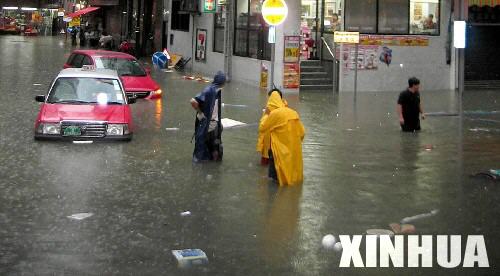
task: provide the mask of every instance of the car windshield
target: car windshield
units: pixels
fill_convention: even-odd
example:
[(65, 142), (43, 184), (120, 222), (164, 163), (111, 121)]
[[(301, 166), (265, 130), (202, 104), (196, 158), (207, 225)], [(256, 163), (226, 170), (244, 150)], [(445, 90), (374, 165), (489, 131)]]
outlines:
[(126, 59), (122, 58), (100, 57), (96, 57), (95, 60), (96, 68), (116, 70), (120, 76), (146, 76), (146, 73), (142, 66), (135, 60)]
[(89, 78), (87, 77), (64, 77), (57, 79), (49, 95), (47, 102), (50, 103), (86, 104), (125, 104), (124, 94), (118, 80), (114, 79)]

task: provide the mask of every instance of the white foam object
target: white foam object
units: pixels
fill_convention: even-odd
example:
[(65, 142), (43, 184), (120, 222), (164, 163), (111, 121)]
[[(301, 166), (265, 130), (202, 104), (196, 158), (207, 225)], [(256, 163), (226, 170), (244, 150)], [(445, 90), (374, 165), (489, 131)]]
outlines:
[(93, 213), (76, 213), (78, 214), (74, 214), (70, 216), (67, 216), (67, 218), (77, 220), (82, 220), (90, 217), (93, 216)]
[(223, 128), (230, 128), (238, 126), (246, 125), (246, 123), (242, 122), (227, 118), (223, 118), (221, 121)]
[(336, 240), (334, 236), (330, 234), (326, 235), (325, 235), (322, 240), (322, 246), (326, 249), (333, 249), (335, 244)]

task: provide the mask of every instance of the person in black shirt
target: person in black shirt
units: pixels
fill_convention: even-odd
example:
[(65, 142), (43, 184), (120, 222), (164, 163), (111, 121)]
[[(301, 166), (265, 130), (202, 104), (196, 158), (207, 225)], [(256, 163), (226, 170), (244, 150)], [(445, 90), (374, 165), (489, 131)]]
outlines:
[(426, 119), (421, 104), (419, 90), (420, 82), (417, 78), (413, 77), (408, 80), (409, 85), (408, 89), (400, 93), (398, 100), (397, 110), (399, 116), (399, 120), (402, 130), (406, 132), (412, 132), (421, 130), (419, 116), (421, 113), (422, 119)]

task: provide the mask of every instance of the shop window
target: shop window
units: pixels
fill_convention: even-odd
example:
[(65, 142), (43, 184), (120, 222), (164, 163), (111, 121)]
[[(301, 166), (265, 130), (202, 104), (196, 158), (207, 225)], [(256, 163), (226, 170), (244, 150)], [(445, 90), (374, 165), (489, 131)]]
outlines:
[(339, 12), (340, 5), (340, 1), (339, 0), (335, 1), (331, 0), (325, 0), (324, 5), (323, 31), (327, 33), (332, 33), (336, 31), (340, 31), (341, 29), (341, 20)]
[(378, 0), (378, 33), (387, 34), (408, 34), (408, 0)]
[(188, 32), (189, 31), (190, 19), (190, 14), (186, 12), (181, 11), (181, 0), (173, 0), (172, 3), (172, 10), (171, 25), (171, 29), (174, 30), (184, 31)]
[(347, 31), (352, 31), (364, 33), (377, 33), (377, 0), (345, 0), (345, 22)]
[(219, 6), (220, 8), (219, 7), (220, 12), (214, 14), (214, 40), (213, 51), (216, 52), (223, 53), (224, 51), (224, 33), (226, 20), (225, 13), (225, 6)]
[(439, 24), (440, 6), (441, 0), (345, 0), (345, 29), (348, 31), (356, 31), (369, 34), (414, 34), (439, 35)]
[(234, 54), (239, 56), (270, 60), (270, 45), (267, 41), (267, 37), (269, 26), (263, 21), (261, 13), (261, 6), (262, 4), (260, 0), (237, 0), (235, 11), (235, 27)]
[(439, 33), (440, 17), (439, 19), (440, 11), (440, 0), (410, 0), (410, 34), (421, 34), (438, 35)]

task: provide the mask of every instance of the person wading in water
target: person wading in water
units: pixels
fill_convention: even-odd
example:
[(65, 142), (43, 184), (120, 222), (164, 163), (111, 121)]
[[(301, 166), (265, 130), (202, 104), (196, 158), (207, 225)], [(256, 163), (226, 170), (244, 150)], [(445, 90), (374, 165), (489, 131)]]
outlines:
[(208, 86), (199, 94), (190, 101), (192, 107), (197, 111), (195, 123), (195, 132), (194, 136), (195, 142), (195, 146), (193, 154), (193, 162), (210, 161), (221, 161), (223, 154), (221, 135), (222, 131), (221, 116), (221, 90), (226, 81), (226, 77), (223, 72), (220, 71), (215, 75), (213, 83)]

